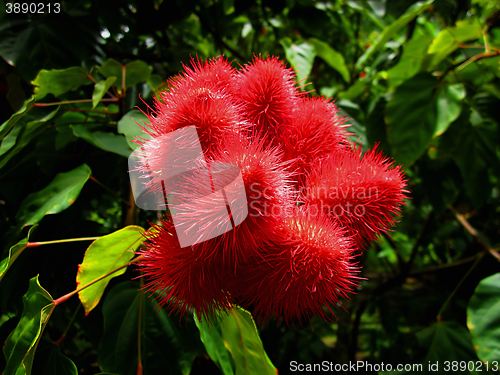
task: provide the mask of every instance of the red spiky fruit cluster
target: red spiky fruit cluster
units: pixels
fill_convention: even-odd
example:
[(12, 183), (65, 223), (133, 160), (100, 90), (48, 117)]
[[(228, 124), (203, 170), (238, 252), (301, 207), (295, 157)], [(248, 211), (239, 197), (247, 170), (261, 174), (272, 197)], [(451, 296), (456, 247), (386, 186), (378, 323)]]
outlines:
[[(149, 281), (146, 287), (160, 295), (160, 303), (183, 313), (193, 310), (201, 317), (208, 319), (219, 310), (225, 310), (236, 304), (252, 310), (258, 317), (283, 319), (288, 323), (315, 315), (328, 319), (334, 316), (332, 309), (358, 285), (359, 266), (355, 261), (356, 254), (394, 224), (406, 197), (403, 171), (375, 149), (362, 154), (360, 148), (352, 144), (345, 129), (346, 118), (338, 115), (338, 109), (334, 103), (322, 97), (307, 97), (295, 84), (295, 73), (276, 58), (257, 58), (237, 71), (221, 56), (209, 61), (192, 61), (192, 67), (185, 67), (185, 73), (169, 80), (169, 87), (155, 103), (155, 112), (149, 116), (152, 141), (140, 141), (143, 151), (141, 169), (159, 177), (165, 165), (176, 159), (175, 152), (162, 143), (162, 137), (187, 126), (196, 126), (206, 164), (213, 166), (209, 180), (205, 172), (194, 172), (177, 180), (177, 200), (182, 203), (183, 226), (201, 239), (206, 231), (219, 231), (192, 246), (181, 247), (175, 224), (175, 212), (165, 216), (149, 231), (141, 265)], [(239, 219), (236, 213), (220, 208), (225, 195), (203, 195), (217, 177), (217, 167), (231, 165), (238, 168), (244, 187), (248, 216), (236, 226), (230, 225)], [(159, 180), (145, 187), (159, 194)]]

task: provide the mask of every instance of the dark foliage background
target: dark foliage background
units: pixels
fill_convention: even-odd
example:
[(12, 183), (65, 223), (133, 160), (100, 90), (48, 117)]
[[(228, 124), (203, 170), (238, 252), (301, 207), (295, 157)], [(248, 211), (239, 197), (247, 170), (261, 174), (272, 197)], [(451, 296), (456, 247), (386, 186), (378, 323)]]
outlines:
[[(134, 208), (127, 173), (127, 141), (134, 131), (130, 117), (141, 118), (135, 107), (147, 110), (155, 90), (165, 88), (166, 78), (178, 73), (191, 57), (208, 58), (223, 54), (236, 66), (249, 61), (256, 55), (276, 55), (289, 62), (309, 85), (305, 88), (335, 99), (343, 114), (349, 115), (354, 140), (361, 140), (364, 151), (378, 143), (386, 154), (405, 166), (411, 197), (396, 228), (361, 256), (364, 280), (355, 296), (338, 309), (338, 322), (330, 323), (314, 318), (302, 326), (289, 327), (272, 322), (258, 329), (270, 362), (283, 374), (290, 372), (290, 362), (347, 364), (356, 360), (371, 364), (422, 364), (425, 373), (431, 360), (444, 373), (446, 361), (466, 361), (469, 373), (486, 360), (491, 373), (500, 359), (500, 278), (499, 274), (500, 212), (500, 84), (500, 2), (483, 0), (395, 1), (293, 0), (263, 1), (208, 0), (82, 1), (60, 2), (60, 11), (38, 14), (7, 13), (9, 6), (0, 0), (0, 181), (0, 230), (3, 255), (0, 306), (0, 341), (6, 345), (0, 361), (5, 373), (55, 374), (138, 373), (137, 336), (142, 337), (141, 360), (144, 374), (254, 372), (226, 354), (215, 365), (192, 317), (180, 324), (178, 317), (152, 311), (156, 303), (139, 292), (138, 272), (133, 267), (110, 281), (99, 304), (86, 316), (75, 296), (54, 309), (38, 345), (32, 371), (23, 367), (27, 360), (17, 337), (27, 310), (40, 315), (41, 308), (24, 297), (37, 274), (40, 285), (56, 299), (76, 289), (75, 277), (90, 242), (55, 243), (37, 247), (13, 246), (27, 237), (32, 224), (29, 242), (103, 236), (130, 225), (146, 227), (156, 214)], [(121, 88), (121, 74), (107, 96), (104, 81), (125, 66), (129, 87)], [(57, 183), (55, 175), (72, 171), (71, 179)], [(44, 204), (53, 199), (49, 216)], [(80, 101), (94, 97), (95, 104)], [(75, 190), (61, 193), (69, 185)]]

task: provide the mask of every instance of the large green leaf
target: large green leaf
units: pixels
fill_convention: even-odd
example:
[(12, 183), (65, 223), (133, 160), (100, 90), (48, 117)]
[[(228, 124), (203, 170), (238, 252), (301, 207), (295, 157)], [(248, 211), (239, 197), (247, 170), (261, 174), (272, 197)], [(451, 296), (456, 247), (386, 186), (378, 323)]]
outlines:
[(234, 371), (230, 353), (225, 346), (222, 338), (221, 321), (220, 317), (216, 317), (216, 322), (212, 321), (209, 323), (205, 320), (199, 320), (196, 315), (194, 316), (195, 322), (200, 332), (201, 339), (210, 357), (213, 361), (221, 370), (224, 375), (234, 375)]
[(409, 42), (404, 46), (403, 53), (398, 63), (387, 71), (388, 75), (389, 84), (391, 87), (395, 87), (399, 85), (416, 74), (423, 69), (425, 55), (433, 39), (430, 35), (416, 33)]
[(462, 106), (462, 101), (465, 96), (465, 89), (463, 84), (459, 83), (452, 85), (444, 85), (440, 87), (437, 96), (437, 110), (436, 127), (434, 135), (435, 136), (441, 135), (448, 129), (449, 125), (459, 117)]
[(18, 223), (22, 226), (26, 226), (34, 224), (40, 221), (45, 215), (58, 213), (63, 211), (74, 203), (84, 185), (91, 175), (91, 171), (87, 164), (82, 165), (68, 172), (58, 174), (51, 183), (41, 190), (35, 193), (30, 194), (21, 204), (18, 212), (16, 216)]
[(130, 149), (124, 136), (112, 133), (99, 131), (92, 132), (87, 126), (83, 125), (71, 125), (74, 135), (84, 139), (96, 147), (106, 151), (112, 152), (117, 154), (128, 158), (132, 152)]
[(29, 288), (23, 299), (23, 303), (24, 307), (21, 319), (16, 328), (11, 333), (5, 343), (4, 352), (7, 362), (3, 375), (30, 375), (36, 349), (44, 329), (53, 311), (55, 305), (50, 294), (41, 287), (36, 276), (30, 280)]
[(474, 293), (469, 302), (467, 309), (467, 324), (472, 336), (472, 340), (478, 356), (483, 361), (487, 361), (500, 360), (500, 273), (497, 273), (482, 280), (476, 288)]
[(3, 123), (0, 127), (0, 140), (2, 140), (8, 133), (12, 128), (30, 109), (34, 107), (34, 102), (35, 98), (31, 96), (31, 98), (25, 101), (21, 109), (10, 117), (10, 119)]
[(435, 132), (436, 124), (435, 91), (439, 83), (437, 79), (430, 74), (425, 72), (418, 74), (409, 80), (405, 82), (395, 90), (391, 99), (387, 104), (385, 112), (387, 127), (387, 135), (392, 151), (392, 156), (406, 167), (410, 165), (421, 156), (428, 146)]
[(328, 44), (322, 41), (315, 38), (311, 38), (307, 41), (313, 45), (316, 53), (319, 57), (325, 61), (328, 65), (334, 69), (341, 75), (345, 82), (350, 83), (350, 78), (349, 71), (346, 65), (343, 55), (338, 52), (334, 49)]
[(135, 150), (139, 145), (133, 141), (135, 137), (136, 138), (150, 139), (151, 137), (142, 130), (141, 127), (146, 127), (146, 124), (149, 125), (150, 121), (146, 115), (142, 112), (138, 110), (134, 109), (124, 115), (122, 119), (118, 123), (118, 132), (125, 135), (127, 143), (132, 150)]
[(288, 38), (283, 38), (280, 42), (284, 49), (285, 50), (286, 58), (295, 69), (299, 81), (305, 80), (309, 75), (312, 69), (312, 65), (316, 54), (314, 47), (310, 44), (306, 42), (299, 44), (295, 44)]
[(425, 10), (434, 2), (432, 1), (426, 1), (424, 2), (418, 2), (409, 7), (405, 13), (385, 28), (380, 34), (375, 41), (363, 54), (356, 62), (356, 66), (358, 69), (363, 67), (367, 61), (374, 53), (383, 48), (388, 41), (392, 39), (397, 32)]
[(234, 307), (227, 315), (221, 317), (221, 328), (223, 341), (225, 346), (230, 352), (235, 363), (236, 375), (245, 374), (271, 374), (276, 375), (277, 371), (271, 362), (266, 353), (252, 317), (250, 313), (240, 308)]
[(187, 321), (188, 325), (180, 324), (178, 316), (171, 315), (162, 309), (154, 309), (158, 302), (147, 297), (148, 293), (140, 291), (139, 283), (127, 281), (119, 284), (110, 290), (105, 298), (102, 310), (104, 318), (104, 332), (98, 348), (98, 361), (101, 371), (123, 375), (137, 375), (137, 368), (139, 308), (142, 294), (142, 307), (141, 348), (144, 373), (155, 374), (164, 374), (167, 368), (169, 373), (178, 374), (189, 374), (195, 357), (202, 350), (202, 346), (197, 329), (192, 320)]
[[(457, 373), (452, 371), (451, 364), (454, 361), (467, 363), (469, 361), (476, 362), (477, 358), (471, 340), (470, 334), (465, 327), (454, 322), (440, 322), (433, 325), (416, 334), (419, 345), (428, 349), (428, 352), (423, 363), (426, 370), (428, 370), (428, 364), (438, 364), (439, 373)], [(448, 361), (450, 368), (445, 372), (445, 361)], [(461, 373), (470, 373), (466, 368), (466, 371)]]
[(105, 81), (96, 82), (92, 98), (93, 108), (95, 108), (99, 102), (103, 97), (105, 94), (113, 84), (116, 81), (117, 77), (110, 77), (105, 80)]
[(58, 96), (71, 90), (75, 90), (81, 86), (92, 83), (89, 77), (89, 73), (82, 67), (73, 67), (63, 70), (41, 70), (38, 75), (32, 83), (35, 87), (34, 91), (34, 95), (37, 100), (41, 99), (49, 93)]
[(442, 30), (429, 47), (428, 53), (433, 56), (430, 68), (434, 68), (451, 53), (457, 49), (460, 44), (470, 40), (479, 38), (482, 34), (481, 27), (477, 21), (463, 20), (465, 21), (458, 21), (455, 27), (448, 27)]
[[(79, 266), (76, 280), (79, 288), (115, 269), (128, 263), (133, 258), (134, 253), (144, 240), (144, 229), (138, 226), (129, 226), (110, 234), (102, 237), (94, 241), (85, 252), (83, 262)], [(98, 304), (102, 296), (107, 285), (111, 279), (124, 273), (126, 268), (121, 269), (123, 270), (118, 271), (78, 293), (85, 310), (86, 315)]]

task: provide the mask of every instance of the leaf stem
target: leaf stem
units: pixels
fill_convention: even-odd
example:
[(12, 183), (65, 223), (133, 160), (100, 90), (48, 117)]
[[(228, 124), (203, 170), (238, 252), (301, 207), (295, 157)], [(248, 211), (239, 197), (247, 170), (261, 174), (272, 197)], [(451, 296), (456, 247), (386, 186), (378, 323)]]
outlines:
[(132, 264), (144, 259), (144, 255), (140, 255), (126, 264), (123, 265), (95, 279), (83, 286), (55, 300), (54, 301), (54, 305), (58, 305), (64, 302), (74, 295), (107, 277), (116, 272), (122, 269), (127, 267)]
[(82, 241), (93, 241), (98, 239), (101, 237), (85, 237), (83, 238), (78, 238), (66, 239), (49, 241), (39, 242), (28, 242), (26, 245), (27, 248), (42, 246), (40, 245), (45, 245), (61, 243), (75, 242)]
[[(34, 103), (34, 106), (41, 107), (51, 106), (68, 104), (81, 103), (92, 102), (92, 99), (83, 99), (79, 100), (74, 100), (58, 102), (48, 103)], [(101, 101), (110, 102), (116, 102), (119, 100), (110, 98), (104, 98), (106, 99), (101, 99)]]
[(60, 345), (64, 340), (66, 336), (69, 329), (73, 323), (79, 310), (82, 305), (80, 304), (79, 303), (69, 322), (60, 338), (56, 341), (55, 340), (54, 345)]

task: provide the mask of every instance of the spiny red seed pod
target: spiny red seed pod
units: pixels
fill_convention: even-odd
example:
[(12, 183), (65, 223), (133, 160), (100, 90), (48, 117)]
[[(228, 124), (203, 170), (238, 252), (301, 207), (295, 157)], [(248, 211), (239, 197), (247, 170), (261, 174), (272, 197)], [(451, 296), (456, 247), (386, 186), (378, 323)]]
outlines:
[(236, 79), (236, 88), (235, 92), (249, 121), (255, 124), (255, 132), (266, 134), (269, 140), (274, 139), (277, 133), (281, 131), (284, 127), (288, 126), (293, 116), (293, 110), (297, 103), (299, 93), (295, 85), (295, 74), (293, 69), (285, 67), (281, 61), (274, 57), (270, 57), (265, 59), (258, 57), (250, 64), (245, 65), (242, 72), (238, 73)]
[[(226, 213), (223, 201), (224, 197), (237, 197), (239, 193), (232, 190), (230, 178), (219, 186), (225, 186), (225, 195), (210, 195), (206, 193), (207, 185), (203, 170), (186, 179), (179, 184), (177, 195), (182, 202), (180, 206), (183, 212), (193, 212), (192, 218), (183, 213), (182, 227), (187, 228), (191, 238), (197, 238), (202, 236), (200, 229), (206, 232), (218, 230), (222, 233), (211, 241), (216, 242), (225, 263), (232, 271), (242, 262), (254, 256), (259, 257), (259, 253), (271, 240), (274, 236), (274, 230), (280, 222), (282, 217), (287, 215), (293, 207), (292, 192), (290, 184), (291, 174), (287, 168), (287, 163), (283, 162), (279, 148), (264, 145), (264, 139), (255, 137), (251, 142), (243, 138), (227, 140), (211, 162), (211, 171), (214, 176), (220, 174), (215, 168), (219, 165), (229, 165), (237, 167), (242, 179), (245, 197), (244, 205), (248, 215), (241, 223), (236, 216), (232, 219), (240, 224), (231, 230), (224, 230), (232, 227), (225, 217)], [(205, 256), (210, 258), (213, 244), (209, 243)], [(232, 215), (238, 215), (238, 210), (233, 210)]]
[(193, 309), (199, 317), (209, 320), (217, 311), (231, 309), (231, 297), (225, 288), (227, 274), (218, 261), (211, 262), (200, 255), (200, 247), (196, 245), (191, 247), (181, 248), (174, 229), (172, 223), (166, 220), (162, 220), (160, 225), (153, 225), (147, 236), (146, 249), (140, 253), (144, 258), (139, 264), (148, 280), (144, 288), (153, 293), (158, 293), (159, 305), (178, 311), (181, 316)]
[(386, 158), (375, 148), (366, 152), (361, 159), (361, 148), (334, 153), (319, 166), (308, 178), (306, 188), (302, 191), (303, 197), (310, 211), (328, 215), (349, 229), (359, 247), (364, 248), (382, 233), (388, 231), (394, 224), (406, 197), (407, 190), (405, 190), (406, 182), (401, 166), (393, 167), (393, 161)]
[(195, 59), (191, 59), (191, 67), (183, 64), (184, 71), (182, 76), (178, 75), (170, 79), (169, 82), (170, 91), (180, 91), (188, 89), (192, 87), (203, 87), (208, 86), (215, 90), (223, 92), (227, 94), (232, 94), (234, 88), (235, 70), (223, 56), (206, 61)]
[(207, 156), (211, 155), (220, 145), (225, 137), (231, 137), (239, 134), (250, 126), (242, 115), (241, 109), (232, 96), (232, 89), (234, 85), (234, 71), (224, 59), (220, 58), (209, 62), (193, 64), (193, 69), (185, 67), (186, 73), (170, 80), (170, 89), (160, 93), (160, 100), (155, 99), (155, 113), (149, 116), (153, 137), (164, 135), (187, 126), (196, 126), (202, 147)]
[(346, 118), (338, 115), (338, 109), (335, 104), (323, 97), (311, 97), (300, 100), (294, 114), (293, 120), (287, 128), (279, 136), (280, 141), (284, 146), (284, 156), (285, 160), (293, 160), (291, 168), (297, 170), (297, 175), (299, 182), (304, 182), (306, 176), (310, 171), (314, 163), (325, 156), (342, 148), (349, 143), (348, 138), (349, 134), (344, 129), (349, 125), (345, 125)]
[(326, 217), (311, 216), (305, 211), (296, 209), (293, 215), (283, 221), (282, 227), (273, 245), (269, 246), (263, 260), (257, 260), (241, 268), (235, 279), (235, 287), (244, 306), (252, 308), (256, 315), (266, 320), (272, 317), (284, 319), (287, 324), (316, 314), (327, 320), (331, 318), (324, 311), (324, 306), (335, 319), (335, 316), (330, 305), (337, 305), (340, 298), (348, 298), (347, 293), (351, 293), (358, 284), (358, 268), (353, 262), (353, 242), (345, 234), (345, 230)]

